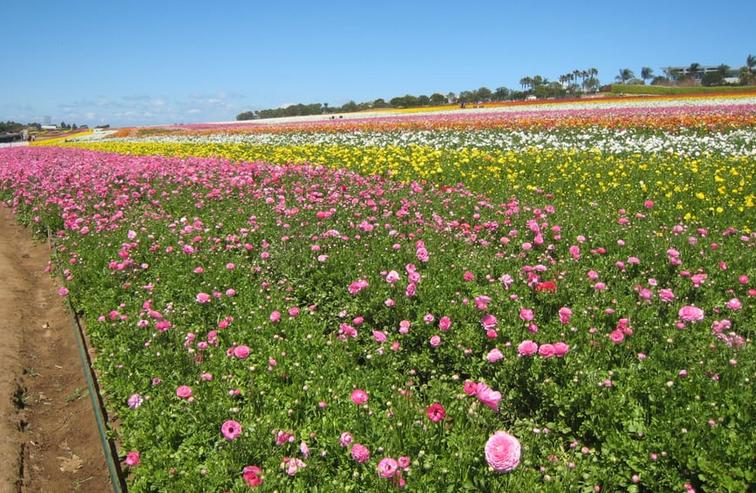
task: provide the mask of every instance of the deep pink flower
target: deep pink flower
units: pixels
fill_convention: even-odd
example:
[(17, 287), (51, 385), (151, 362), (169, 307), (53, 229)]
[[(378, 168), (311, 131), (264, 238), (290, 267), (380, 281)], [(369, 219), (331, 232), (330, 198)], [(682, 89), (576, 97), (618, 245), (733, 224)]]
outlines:
[(211, 296), (209, 294), (202, 292), (201, 292), (196, 295), (196, 299), (197, 303), (203, 304), (207, 303), (211, 300)]
[(541, 345), (538, 350), (538, 354), (542, 357), (546, 358), (550, 358), (554, 356), (555, 350), (553, 345), (548, 343)]
[(256, 487), (260, 486), (263, 482), (262, 473), (262, 469), (257, 466), (251, 465), (244, 467), (242, 473), (242, 477), (246, 484), (250, 487)]
[(250, 348), (248, 346), (244, 345), (239, 345), (241, 346), (236, 346), (233, 351), (234, 356), (239, 359), (245, 359), (249, 356), (250, 352)]
[(357, 405), (361, 405), (365, 404), (368, 400), (368, 394), (364, 390), (360, 389), (355, 389), (351, 395), (351, 400)]
[(481, 403), (495, 411), (498, 412), (498, 406), (501, 399), (501, 393), (492, 389), (483, 383), (478, 383), (475, 396)]
[(679, 310), (678, 315), (682, 321), (690, 323), (694, 323), (703, 320), (704, 316), (704, 311), (696, 306), (684, 306)]
[(428, 417), (432, 422), (437, 423), (441, 421), (445, 418), (446, 414), (444, 407), (440, 403), (436, 402), (428, 407), (426, 411)]
[(141, 461), (140, 458), (140, 453), (137, 451), (131, 451), (127, 453), (125, 461), (126, 465), (130, 467), (135, 467), (139, 465)]

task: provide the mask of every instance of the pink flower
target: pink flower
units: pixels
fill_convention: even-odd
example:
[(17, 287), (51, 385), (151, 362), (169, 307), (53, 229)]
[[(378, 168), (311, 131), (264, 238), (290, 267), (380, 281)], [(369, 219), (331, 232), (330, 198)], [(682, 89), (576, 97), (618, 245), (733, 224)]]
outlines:
[(391, 478), (397, 473), (399, 467), (397, 462), (394, 458), (386, 457), (381, 460), (378, 465), (377, 468), (379, 476), (386, 479)]
[(682, 321), (690, 323), (694, 323), (703, 320), (704, 316), (704, 311), (698, 307), (687, 305), (689, 306), (684, 306), (679, 310), (678, 315)]
[(503, 353), (497, 348), (494, 348), (487, 354), (486, 358), (489, 363), (494, 363), (500, 360), (504, 357)]
[(553, 345), (548, 343), (544, 344), (542, 344), (539, 348), (538, 353), (541, 357), (548, 358), (552, 358), (550, 357), (554, 356), (555, 350)]
[(428, 417), (432, 422), (437, 423), (441, 421), (445, 418), (446, 414), (444, 407), (440, 403), (436, 402), (428, 407), (426, 411)]
[(376, 342), (381, 343), (385, 342), (387, 339), (386, 333), (382, 332), (383, 331), (374, 330), (372, 334), (373, 334), (373, 337)]
[(196, 295), (196, 299), (197, 303), (203, 304), (207, 303), (211, 300), (211, 296), (209, 294), (202, 292), (201, 292)]
[(392, 270), (387, 274), (385, 278), (388, 283), (393, 284), (400, 280), (400, 274), (396, 271)]
[(538, 349), (538, 344), (530, 340), (523, 340), (518, 346), (518, 354), (521, 356), (531, 356), (537, 353)]
[(492, 389), (483, 383), (478, 383), (476, 392), (475, 396), (482, 404), (490, 408), (496, 412), (498, 412), (498, 406), (501, 399), (501, 393)]
[(232, 420), (228, 420), (223, 423), (221, 427), (221, 431), (224, 436), (226, 440), (232, 441), (242, 434), (242, 429), (241, 425), (236, 421)]
[(185, 386), (179, 386), (176, 391), (176, 395), (180, 398), (184, 399), (188, 399), (192, 397), (192, 389), (188, 386), (183, 385)]
[(430, 339), (429, 343), (432, 348), (436, 348), (440, 346), (441, 342), (441, 337), (437, 335), (433, 335)]
[(609, 335), (610, 340), (615, 344), (619, 344), (623, 342), (625, 338), (625, 335), (623, 331), (619, 329), (614, 329)]
[(472, 396), (473, 396), (477, 393), (478, 385), (477, 383), (473, 381), (468, 380), (464, 382), (464, 391), (467, 395)]
[(406, 470), (410, 465), (411, 461), (409, 457), (407, 456), (402, 456), (397, 460), (399, 467)]
[(262, 473), (262, 469), (257, 466), (251, 465), (243, 468), (242, 475), (244, 482), (250, 487), (255, 487), (260, 486), (263, 482)]
[(349, 285), (348, 290), (350, 294), (355, 295), (361, 291), (367, 288), (369, 285), (368, 280), (360, 279), (353, 282)]
[(64, 297), (65, 297), (69, 294), (69, 290), (67, 288), (63, 287), (60, 287), (58, 291), (59, 296)]
[(563, 307), (559, 309), (558, 313), (560, 321), (560, 323), (564, 325), (569, 325), (572, 314), (572, 310), (568, 307)]
[(533, 320), (534, 318), (534, 312), (530, 309), (525, 308), (521, 308), (519, 313), (519, 317), (524, 321), (529, 322)]
[(563, 342), (558, 342), (554, 344), (554, 355), (558, 357), (562, 357), (566, 355), (569, 351), (569, 345)]
[(353, 436), (348, 432), (344, 432), (340, 435), (340, 439), (339, 441), (341, 446), (346, 448), (347, 447), (353, 442)]
[(742, 304), (740, 300), (737, 298), (733, 298), (728, 301), (725, 304), (726, 307), (731, 310), (736, 311), (740, 310), (742, 308)]
[(443, 331), (447, 331), (450, 329), (451, 325), (451, 320), (448, 316), (444, 316), (440, 318), (439, 323), (439, 329)]
[(495, 329), (498, 323), (497, 319), (494, 315), (490, 314), (485, 314), (481, 319), (481, 323), (482, 327), (486, 330), (490, 330)]
[(359, 463), (362, 464), (366, 462), (370, 459), (370, 452), (368, 448), (361, 444), (355, 443), (352, 447), (351, 451), (351, 455), (354, 460)]
[(361, 405), (365, 404), (368, 400), (368, 394), (364, 390), (360, 389), (355, 389), (351, 395), (351, 400), (357, 405)]
[(131, 451), (127, 453), (125, 461), (126, 465), (130, 467), (135, 467), (139, 465), (140, 463), (140, 453), (137, 451)]
[(132, 409), (136, 409), (141, 406), (143, 402), (143, 398), (138, 394), (133, 394), (128, 398), (127, 402), (128, 406)]
[(249, 356), (250, 352), (250, 348), (248, 346), (244, 345), (240, 345), (240, 346), (235, 347), (233, 351), (234, 356), (239, 359), (245, 359)]
[(485, 447), (485, 454), (486, 460), (489, 466), (499, 473), (504, 473), (512, 471), (519, 465), (521, 450), (520, 442), (513, 436), (503, 431), (498, 431), (487, 440)]
[(280, 321), (281, 319), (281, 314), (279, 311), (275, 310), (270, 314), (269, 319), (272, 323), (276, 323)]

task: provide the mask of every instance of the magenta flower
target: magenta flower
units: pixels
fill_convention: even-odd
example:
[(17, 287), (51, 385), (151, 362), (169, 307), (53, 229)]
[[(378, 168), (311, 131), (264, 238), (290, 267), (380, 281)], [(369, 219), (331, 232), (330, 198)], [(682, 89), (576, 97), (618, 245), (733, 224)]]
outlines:
[(260, 486), (263, 482), (262, 473), (262, 469), (257, 466), (251, 465), (245, 467), (242, 471), (242, 475), (243, 479), (248, 486), (253, 488)]
[(530, 340), (523, 340), (518, 346), (518, 355), (523, 356), (531, 356), (537, 353), (538, 349), (538, 344)]
[(179, 386), (176, 391), (176, 395), (180, 398), (184, 399), (188, 399), (192, 397), (192, 389), (188, 386), (183, 385), (185, 386)]

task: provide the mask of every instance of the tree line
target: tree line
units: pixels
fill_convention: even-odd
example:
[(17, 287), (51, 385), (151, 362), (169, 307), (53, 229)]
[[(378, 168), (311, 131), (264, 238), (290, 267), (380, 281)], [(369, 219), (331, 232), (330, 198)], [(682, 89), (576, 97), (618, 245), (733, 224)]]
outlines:
[[(540, 75), (527, 76), (520, 79), (520, 91), (501, 86), (493, 90), (486, 87), (454, 93), (454, 92), (415, 96), (409, 94), (392, 98), (387, 101), (382, 98), (360, 103), (350, 101), (341, 106), (332, 106), (327, 103), (297, 104), (284, 107), (242, 112), (236, 116), (237, 120), (345, 113), (374, 109), (391, 108), (405, 108), (457, 104), (463, 107), (470, 104), (518, 100), (534, 98), (539, 99), (573, 97), (610, 90), (610, 86), (602, 86), (598, 77), (598, 69), (592, 67), (585, 69), (576, 69), (561, 75), (554, 81)], [(756, 57), (748, 55), (745, 66), (735, 70), (723, 63), (716, 71), (703, 71), (701, 64), (695, 63), (683, 69), (664, 68), (664, 75), (655, 75), (653, 69), (642, 66), (639, 79), (630, 68), (621, 68), (615, 79), (619, 84), (645, 84), (648, 80), (653, 85), (674, 85), (699, 84), (707, 86), (726, 85), (728, 77), (739, 77), (738, 85), (747, 85), (756, 82), (754, 71), (756, 67)]]
[[(737, 85), (744, 86), (756, 83), (756, 57), (748, 54), (745, 65), (738, 68), (733, 68), (726, 64), (720, 64), (713, 70), (704, 67), (699, 63), (695, 62), (686, 67), (667, 67), (663, 69), (663, 75), (654, 73), (653, 69), (649, 67), (642, 67), (638, 78), (630, 68), (621, 68), (615, 79), (617, 83), (628, 85), (644, 85), (650, 81), (650, 85), (664, 85), (668, 86), (681, 85), (700, 85), (710, 87), (714, 86)], [(737, 82), (727, 82), (728, 79), (737, 79)]]

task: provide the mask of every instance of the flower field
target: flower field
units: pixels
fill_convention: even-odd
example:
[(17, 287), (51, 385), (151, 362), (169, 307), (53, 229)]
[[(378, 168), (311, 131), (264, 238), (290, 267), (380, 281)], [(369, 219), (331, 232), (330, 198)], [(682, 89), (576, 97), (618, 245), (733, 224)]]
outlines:
[(83, 312), (100, 381), (132, 491), (390, 491), (747, 491), (756, 481), (754, 306), (756, 270), (753, 177), (756, 166), (756, 97), (656, 98), (649, 103), (619, 103), (463, 114), (412, 114), (347, 121), (174, 127), (133, 130), (125, 137), (0, 150), (0, 197), (30, 229), (56, 238), (52, 267), (66, 282), (61, 291)]

